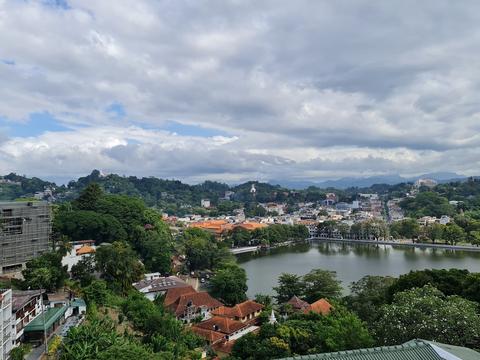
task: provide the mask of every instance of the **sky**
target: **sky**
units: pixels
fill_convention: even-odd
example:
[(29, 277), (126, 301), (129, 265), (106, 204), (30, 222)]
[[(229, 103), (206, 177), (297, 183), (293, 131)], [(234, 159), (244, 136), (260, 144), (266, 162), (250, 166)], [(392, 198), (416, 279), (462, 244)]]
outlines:
[(391, 174), (407, 176), (444, 171), (480, 176), (480, 1), (412, 0), (314, 0), (101, 0), (0, 0), (0, 174), (13, 172), (52, 179), (72, 179), (98, 169), (107, 173), (180, 179), (192, 183), (208, 179), (228, 182), (281, 180), (314, 181), (344, 177), (361, 177)]

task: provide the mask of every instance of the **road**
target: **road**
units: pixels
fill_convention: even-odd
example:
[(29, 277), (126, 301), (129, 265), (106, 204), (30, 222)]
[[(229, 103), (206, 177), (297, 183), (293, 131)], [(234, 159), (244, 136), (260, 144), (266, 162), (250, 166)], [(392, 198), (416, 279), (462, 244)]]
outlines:
[(422, 248), (433, 248), (455, 250), (471, 251), (478, 252), (480, 251), (480, 247), (475, 246), (453, 245), (441, 244), (419, 243), (407, 242), (393, 241), (389, 240), (385, 241), (350, 239), (326, 238), (310, 238), (309, 241), (314, 242), (334, 242), (349, 243), (376, 244), (383, 245), (402, 246)]

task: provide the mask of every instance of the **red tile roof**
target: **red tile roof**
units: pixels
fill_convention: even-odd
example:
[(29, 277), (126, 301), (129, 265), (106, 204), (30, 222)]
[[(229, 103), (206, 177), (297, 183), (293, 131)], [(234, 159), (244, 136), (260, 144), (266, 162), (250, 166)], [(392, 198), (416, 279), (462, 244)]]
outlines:
[(192, 293), (196, 293), (196, 290), (191, 286), (187, 286), (185, 287), (181, 287), (168, 289), (166, 293), (164, 301), (164, 305), (167, 307), (176, 302), (179, 297), (183, 295), (191, 294)]
[(225, 341), (219, 342), (213, 345), (212, 348), (214, 351), (223, 353), (227, 354), (231, 354), (233, 347), (235, 343), (235, 340), (231, 340), (233, 341)]
[(191, 328), (196, 327), (208, 330), (213, 330), (224, 334), (229, 335), (248, 326), (250, 326), (239, 321), (233, 320), (229, 318), (217, 316), (215, 316), (207, 320), (197, 324)]
[(178, 316), (184, 314), (189, 304), (197, 307), (204, 306), (208, 308), (216, 308), (224, 305), (219, 301), (211, 296), (206, 292), (196, 292), (194, 293), (189, 293), (184, 295), (180, 295), (176, 301), (169, 306), (169, 309), (173, 312)]
[(304, 313), (306, 314), (310, 312), (311, 311), (317, 313), (317, 314), (328, 315), (333, 307), (332, 306), (328, 301), (324, 299), (321, 299), (313, 303), (308, 307), (304, 309)]
[(302, 310), (310, 306), (309, 303), (303, 300), (302, 300), (296, 296), (294, 296), (286, 303), (289, 304), (295, 309), (298, 310)]
[(191, 326), (191, 331), (201, 337), (208, 341), (209, 344), (214, 344), (218, 342), (223, 339), (225, 335), (219, 332), (211, 330), (200, 328), (201, 327)]
[(242, 318), (250, 314), (252, 314), (263, 309), (264, 307), (263, 305), (256, 302), (252, 300), (248, 300), (241, 303), (234, 306), (235, 307), (230, 307), (222, 306), (212, 311), (212, 315), (222, 316), (224, 317), (233, 318), (235, 317)]

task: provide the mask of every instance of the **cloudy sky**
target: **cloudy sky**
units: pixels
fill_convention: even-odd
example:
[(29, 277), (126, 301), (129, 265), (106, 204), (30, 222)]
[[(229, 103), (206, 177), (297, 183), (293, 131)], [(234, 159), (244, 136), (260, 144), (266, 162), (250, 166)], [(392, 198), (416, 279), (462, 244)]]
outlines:
[(480, 1), (338, 0), (333, 1), (245, 0), (78, 0), (52, 1), (0, 0), (0, 173), (11, 172), (65, 180), (87, 174), (94, 168), (121, 174), (181, 179), (190, 182), (212, 179), (233, 182), (254, 179), (317, 180), (347, 176), (366, 176), (386, 174), (413, 175), (447, 170), (467, 175), (480, 175)]

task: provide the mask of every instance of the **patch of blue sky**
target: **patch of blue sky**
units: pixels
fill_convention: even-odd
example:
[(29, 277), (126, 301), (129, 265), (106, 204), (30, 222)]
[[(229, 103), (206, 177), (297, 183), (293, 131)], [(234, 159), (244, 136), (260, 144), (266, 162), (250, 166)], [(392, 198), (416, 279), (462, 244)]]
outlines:
[(56, 8), (59, 8), (67, 10), (67, 9), (71, 9), (71, 7), (68, 3), (67, 0), (42, 0), (42, 2), (44, 5)]
[(14, 66), (15, 65), (15, 61), (10, 59), (0, 59), (0, 62), (6, 65)]
[(117, 118), (123, 118), (126, 116), (126, 112), (124, 107), (122, 104), (115, 102), (114, 102), (106, 108), (106, 112), (113, 116)]
[(32, 113), (27, 122), (16, 122), (10, 121), (4, 118), (0, 117), (0, 123), (3, 128), (5, 128), (9, 136), (16, 137), (33, 137), (38, 136), (46, 132), (57, 132), (69, 130), (69, 129), (61, 124), (57, 119), (47, 112), (43, 112), (41, 113)]

